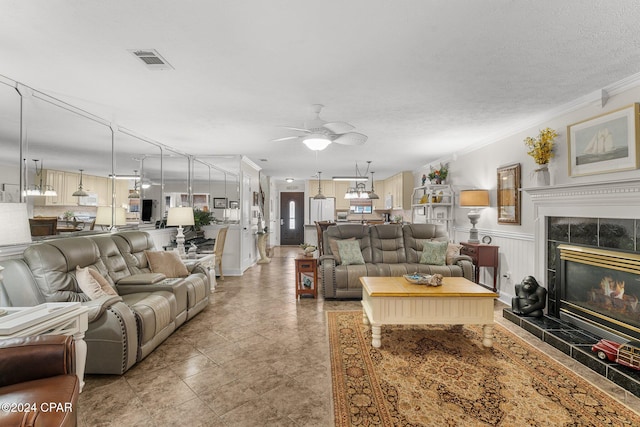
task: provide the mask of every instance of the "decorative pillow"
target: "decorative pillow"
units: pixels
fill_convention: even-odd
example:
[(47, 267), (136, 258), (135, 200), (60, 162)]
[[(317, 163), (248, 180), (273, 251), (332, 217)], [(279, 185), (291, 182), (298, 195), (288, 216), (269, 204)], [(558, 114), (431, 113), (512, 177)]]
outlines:
[(97, 272), (87, 267), (83, 268), (76, 266), (76, 278), (78, 285), (82, 291), (84, 293), (92, 300), (108, 295), (117, 296), (117, 292), (111, 286), (106, 279)]
[(336, 264), (341, 264), (342, 262), (339, 252), (337, 242), (343, 240), (355, 240), (355, 236), (347, 239), (338, 239), (330, 238), (329, 241), (329, 245), (331, 249), (331, 251), (333, 255), (336, 259)]
[(365, 264), (358, 241), (349, 239), (345, 240), (341, 240), (337, 241), (338, 251), (343, 265), (361, 265)]
[(457, 244), (449, 243), (447, 248), (446, 255), (446, 264), (450, 266), (453, 262), (453, 258), (460, 256), (460, 251), (462, 247), (462, 245)]
[(168, 278), (173, 278), (186, 277), (190, 274), (177, 252), (173, 251), (149, 251), (145, 250), (144, 252), (149, 264), (150, 269), (154, 273), (159, 273), (163, 274)]
[(421, 264), (440, 265), (445, 265), (448, 242), (444, 241), (442, 242), (435, 241), (431, 242), (424, 242), (423, 249), (420, 261)]

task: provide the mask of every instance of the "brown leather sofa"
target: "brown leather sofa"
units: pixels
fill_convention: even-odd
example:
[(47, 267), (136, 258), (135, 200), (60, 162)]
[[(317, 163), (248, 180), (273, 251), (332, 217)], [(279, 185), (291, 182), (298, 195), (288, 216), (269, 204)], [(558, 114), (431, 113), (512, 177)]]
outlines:
[(79, 381), (73, 370), (73, 338), (68, 336), (52, 335), (25, 337), (0, 340), (0, 404), (0, 425), (6, 427), (30, 426), (39, 427), (77, 426), (77, 406), (79, 390)]

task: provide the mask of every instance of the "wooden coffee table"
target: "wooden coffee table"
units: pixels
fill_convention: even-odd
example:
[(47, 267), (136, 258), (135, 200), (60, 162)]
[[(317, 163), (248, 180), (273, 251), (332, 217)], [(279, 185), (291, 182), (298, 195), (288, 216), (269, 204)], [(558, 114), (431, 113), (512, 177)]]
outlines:
[(493, 344), (494, 300), (499, 295), (462, 277), (444, 277), (442, 286), (436, 287), (412, 284), (402, 277), (360, 277), (363, 288), (363, 320), (365, 324), (371, 323), (372, 329), (372, 346), (377, 348), (381, 346), (381, 325), (408, 324), (416, 325), (439, 324), (455, 325), (474, 324), (483, 325), (483, 345), (490, 348)]

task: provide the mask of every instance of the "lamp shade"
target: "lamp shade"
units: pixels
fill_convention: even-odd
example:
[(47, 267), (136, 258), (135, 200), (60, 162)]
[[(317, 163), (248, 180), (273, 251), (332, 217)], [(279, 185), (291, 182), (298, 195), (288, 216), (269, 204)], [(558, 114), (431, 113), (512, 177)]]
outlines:
[(473, 208), (486, 207), (490, 206), (489, 199), (489, 190), (464, 190), (460, 192), (460, 206), (463, 207)]
[(171, 207), (168, 212), (167, 221), (167, 226), (186, 226), (195, 224), (194, 220), (193, 209), (192, 207)]
[(31, 237), (27, 207), (26, 203), (0, 203), (0, 245), (9, 245), (31, 243)]
[(96, 218), (95, 225), (119, 226), (126, 225), (126, 213), (125, 208), (119, 207), (115, 207), (115, 224), (112, 224), (113, 219), (111, 206), (98, 206), (96, 214)]

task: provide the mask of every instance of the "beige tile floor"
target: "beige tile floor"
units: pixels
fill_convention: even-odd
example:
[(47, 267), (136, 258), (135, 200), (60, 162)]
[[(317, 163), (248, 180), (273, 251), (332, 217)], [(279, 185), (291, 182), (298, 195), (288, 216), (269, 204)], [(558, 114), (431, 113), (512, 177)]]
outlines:
[[(79, 400), (79, 426), (332, 426), (331, 385), (325, 310), (357, 310), (361, 308), (359, 301), (327, 301), (305, 297), (296, 302), (294, 284), (294, 258), (299, 252), (298, 247), (275, 247), (271, 264), (257, 265), (247, 270), (242, 277), (226, 276), (224, 281), (220, 281), (207, 309), (181, 327), (149, 356), (122, 376), (87, 375), (85, 388)], [(504, 305), (496, 303), (496, 320), (638, 411), (640, 411), (640, 399), (614, 385), (502, 318), (501, 311)]]

